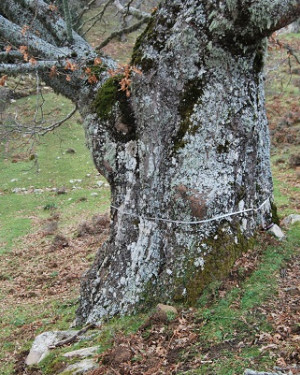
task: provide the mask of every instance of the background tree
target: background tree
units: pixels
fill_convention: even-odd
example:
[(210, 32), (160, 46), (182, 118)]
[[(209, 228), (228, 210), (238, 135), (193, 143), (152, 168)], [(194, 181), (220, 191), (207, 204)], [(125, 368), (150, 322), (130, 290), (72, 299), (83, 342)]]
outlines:
[(300, 1), (243, 0), (217, 1), (163, 1), (151, 18), (146, 29), (137, 41), (130, 66), (119, 68), (111, 58), (97, 55), (94, 49), (78, 34), (72, 32), (72, 44), (66, 33), (67, 27), (54, 7), (39, 0), (4, 0), (0, 5), (0, 30), (1, 44), (5, 47), (0, 56), (0, 72), (6, 75), (37, 71), (44, 81), (55, 90), (73, 101), (83, 117), (87, 141), (97, 168), (110, 182), (112, 197), (110, 238), (97, 254), (94, 264), (83, 279), (78, 321), (94, 321), (119, 313), (126, 313), (148, 302), (173, 300), (194, 303), (206, 283), (228, 271), (237, 255), (247, 246), (247, 242), (258, 228), (267, 227), (272, 221), (272, 184), (269, 160), (269, 137), (264, 105), (263, 68), (267, 36), (296, 19), (300, 13)]

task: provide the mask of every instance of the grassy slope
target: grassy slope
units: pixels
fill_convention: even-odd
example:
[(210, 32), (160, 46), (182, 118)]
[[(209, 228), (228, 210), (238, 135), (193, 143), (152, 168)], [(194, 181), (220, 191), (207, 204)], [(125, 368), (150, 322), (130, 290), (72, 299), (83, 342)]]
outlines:
[[(59, 277), (59, 272), (51, 269), (41, 292), (35, 297), (16, 295), (7, 286), (16, 276), (14, 269), (22, 271), (23, 261), (36, 263), (45, 262), (46, 271), (49, 258), (60, 257), (62, 253), (47, 253), (53, 236), (38, 235), (44, 222), (51, 216), (51, 212), (43, 208), (53, 206), (60, 215), (60, 231), (74, 237), (74, 226), (84, 218), (108, 209), (109, 193), (107, 188), (97, 188), (95, 184), (102, 178), (96, 173), (84, 144), (81, 127), (74, 118), (57, 131), (42, 138), (34, 151), (38, 156), (38, 174), (34, 162), (22, 159), (16, 163), (11, 162), (15, 155), (1, 157), (0, 162), (1, 175), (0, 188), (0, 238), (2, 257), (0, 277), (6, 287), (0, 292), (2, 344), (0, 355), (4, 361), (0, 368), (3, 375), (11, 374), (13, 365), (11, 360), (14, 352), (29, 348), (31, 339), (38, 333), (46, 330), (67, 328), (73, 319), (78, 291), (78, 279), (61, 292), (57, 286), (57, 295), (47, 294)], [(191, 363), (202, 350), (204, 359), (209, 358), (208, 363), (183, 373), (194, 374), (239, 374), (248, 366), (269, 370), (279, 357), (260, 350), (265, 343), (254, 344), (257, 333), (266, 332), (273, 334), (277, 330), (268, 319), (268, 314), (262, 314), (257, 308), (277, 297), (280, 280), (278, 276), (281, 268), (291, 259), (292, 254), (299, 254), (299, 226), (295, 226), (289, 233), (289, 241), (280, 246), (276, 244), (268, 247), (255, 271), (238, 283), (238, 287), (229, 288), (224, 297), (220, 284), (212, 284), (200, 299), (195, 315), (195, 322), (200, 320), (200, 325), (194, 324), (193, 328), (200, 336), (196, 344), (188, 346), (182, 351), (182, 362), (186, 352)], [(281, 216), (299, 210), (292, 198), (299, 195), (299, 184), (294, 176), (295, 172), (287, 164), (274, 166), (275, 184), (275, 195)], [(83, 345), (99, 344), (99, 352), (103, 351), (113, 343), (112, 339), (116, 332), (135, 332), (145, 316), (141, 314), (137, 317), (116, 319), (104, 326), (102, 333), (87, 343), (76, 344), (74, 348)], [(70, 103), (49, 93), (47, 103), (52, 103), (53, 108), (47, 108), (47, 112), (62, 115), (70, 111)], [(29, 189), (31, 185), (39, 189), (59, 187), (67, 187), (67, 194), (57, 195), (52, 191), (47, 191), (41, 194), (16, 194), (11, 191), (17, 187)], [(282, 93), (282, 86), (275, 83), (269, 93), (271, 99), (280, 94), (279, 102), (285, 110), (287, 96), (292, 102), (297, 96), (296, 88), (288, 89), (288, 94)], [(59, 349), (39, 367), (43, 374), (57, 373), (61, 359)], [(31, 116), (36, 98), (32, 98), (19, 100), (15, 105), (25, 109), (26, 116)], [(277, 146), (273, 151), (273, 161), (282, 156), (287, 160), (294, 148)], [(83, 268), (91, 259), (91, 254), (83, 245), (78, 257), (83, 258)], [(230, 345), (226, 345), (227, 340), (234, 340), (235, 345), (239, 342), (247, 343), (239, 348), (235, 346), (235, 353)], [(204, 354), (208, 350), (216, 354), (215, 358), (211, 359)], [(75, 155), (65, 153), (68, 148), (76, 149)], [(70, 179), (82, 179), (81, 183), (70, 184)], [(74, 253), (70, 252), (65, 259), (77, 257)], [(26, 292), (32, 292), (29, 280)], [(75, 184), (83, 189), (71, 190)], [(71, 251), (81, 246), (76, 242)], [(92, 191), (99, 193), (97, 197), (91, 196)], [(46, 248), (46, 253), (34, 249)], [(239, 272), (243, 272), (245, 266), (241, 265)], [(53, 365), (53, 358), (58, 359)], [(87, 198), (86, 202), (79, 198)]]

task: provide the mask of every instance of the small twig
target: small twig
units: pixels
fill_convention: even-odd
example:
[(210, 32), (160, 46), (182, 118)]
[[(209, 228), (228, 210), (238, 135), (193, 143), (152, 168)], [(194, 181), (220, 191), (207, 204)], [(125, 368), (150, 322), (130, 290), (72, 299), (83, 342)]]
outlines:
[(95, 328), (97, 326), (94, 324), (89, 324), (89, 325), (80, 330), (75, 334), (71, 337), (67, 339), (59, 341), (59, 342), (54, 345), (50, 346), (49, 349), (53, 349), (67, 345), (76, 341), (78, 337), (86, 332), (91, 329)]

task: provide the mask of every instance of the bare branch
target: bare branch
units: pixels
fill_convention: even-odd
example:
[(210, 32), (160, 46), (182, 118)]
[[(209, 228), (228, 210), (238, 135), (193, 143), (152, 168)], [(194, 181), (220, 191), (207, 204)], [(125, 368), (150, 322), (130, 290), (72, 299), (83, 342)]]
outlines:
[(77, 20), (76, 18), (76, 22), (75, 26), (78, 31), (81, 26), (79, 27), (80, 22), (83, 16), (91, 7), (91, 6), (95, 4), (97, 0), (91, 0), (82, 10), (79, 14)]
[(119, 11), (125, 15), (131, 15), (140, 20), (145, 19), (149, 20), (151, 18), (151, 14), (142, 11), (136, 8), (130, 6), (130, 2), (129, 1), (128, 6), (124, 7), (120, 2), (119, 0), (114, 0), (114, 4)]
[(95, 15), (84, 22), (78, 29), (79, 32), (87, 23), (88, 23), (92, 21), (94, 22), (88, 27), (88, 29), (81, 35), (85, 36), (93, 27), (97, 22), (101, 22), (102, 19), (106, 11), (109, 6), (113, 1), (114, 0), (108, 0), (105, 4), (102, 10)]
[(7, 129), (6, 133), (20, 133), (26, 135), (38, 135), (43, 136), (50, 132), (51, 132), (58, 128), (68, 120), (75, 114), (77, 110), (77, 106), (75, 106), (72, 110), (67, 116), (60, 120), (51, 124), (51, 125), (44, 127), (46, 126), (41, 126), (35, 125), (33, 126), (20, 123), (17, 119), (18, 118), (17, 114), (10, 125), (6, 125)]
[(128, 34), (133, 32), (139, 29), (145, 24), (148, 22), (148, 19), (142, 19), (142, 20), (134, 24), (133, 25), (115, 32), (111, 33), (100, 45), (95, 48), (96, 51), (98, 51), (105, 47), (110, 41), (124, 34)]
[(63, 8), (64, 12), (64, 16), (66, 24), (66, 29), (68, 40), (71, 44), (73, 41), (72, 28), (72, 24), (70, 11), (69, 9), (68, 0), (62, 0)]

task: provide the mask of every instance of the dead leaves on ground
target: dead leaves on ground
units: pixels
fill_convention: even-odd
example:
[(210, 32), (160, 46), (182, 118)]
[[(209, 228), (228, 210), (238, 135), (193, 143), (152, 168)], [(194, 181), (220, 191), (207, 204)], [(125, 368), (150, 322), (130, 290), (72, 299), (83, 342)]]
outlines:
[(193, 315), (190, 313), (187, 318), (182, 316), (177, 318), (170, 322), (165, 314), (161, 313), (156, 313), (148, 319), (148, 324), (144, 324), (137, 333), (128, 337), (120, 334), (115, 339), (114, 346), (99, 357), (100, 361), (100, 368), (90, 372), (89, 375), (108, 375), (112, 374), (133, 375), (141, 375), (176, 374), (179, 369), (184, 367), (184, 362), (178, 360), (183, 350), (191, 346), (197, 339), (197, 335), (194, 331), (195, 325), (193, 321)]

